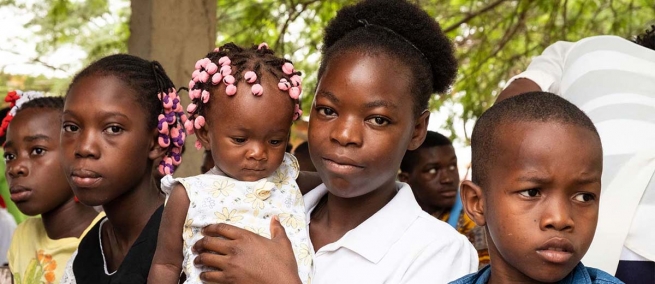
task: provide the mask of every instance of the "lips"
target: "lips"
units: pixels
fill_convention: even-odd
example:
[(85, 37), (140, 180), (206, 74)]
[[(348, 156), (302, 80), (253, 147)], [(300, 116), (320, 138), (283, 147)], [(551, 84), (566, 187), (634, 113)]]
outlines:
[(323, 163), (326, 167), (326, 169), (332, 172), (339, 174), (345, 174), (343, 175), (352, 174), (358, 172), (364, 169), (364, 166), (357, 163), (353, 160), (349, 158), (342, 156), (334, 156), (330, 157), (323, 157), (322, 159)]
[(28, 188), (21, 186), (11, 186), (10, 189), (10, 198), (13, 202), (18, 203), (23, 202), (27, 200), (31, 197), (32, 193), (32, 190)]
[(71, 174), (71, 181), (76, 187), (81, 188), (92, 188), (98, 186), (102, 176), (94, 171), (82, 169), (75, 169)]
[(558, 264), (562, 264), (568, 262), (572, 257), (574, 252), (574, 248), (572, 244), (568, 239), (562, 238), (552, 238), (546, 242), (539, 247), (536, 251), (539, 256), (547, 262)]

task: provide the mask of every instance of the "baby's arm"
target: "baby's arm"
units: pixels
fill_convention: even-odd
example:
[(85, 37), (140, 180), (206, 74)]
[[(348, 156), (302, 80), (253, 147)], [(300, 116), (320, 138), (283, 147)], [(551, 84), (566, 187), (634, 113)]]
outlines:
[(300, 171), (296, 181), (298, 185), (300, 190), (303, 195), (310, 191), (322, 183), (322, 181), (320, 177), (317, 172)]
[(175, 184), (163, 212), (162, 221), (159, 229), (157, 247), (149, 273), (148, 279), (148, 283), (178, 283), (184, 258), (183, 253), (183, 229), (190, 202), (185, 189), (181, 184)]

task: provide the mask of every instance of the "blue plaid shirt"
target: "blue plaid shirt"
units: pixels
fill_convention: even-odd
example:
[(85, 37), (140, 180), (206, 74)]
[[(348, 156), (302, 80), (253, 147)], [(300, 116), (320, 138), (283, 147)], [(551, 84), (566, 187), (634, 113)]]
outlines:
[[(559, 282), (557, 283), (566, 284), (625, 284), (622, 281), (598, 269), (585, 267), (582, 263), (579, 263), (572, 272)], [(488, 265), (476, 273), (472, 273), (450, 283), (451, 284), (486, 284), (490, 277), (491, 272), (490, 265)]]

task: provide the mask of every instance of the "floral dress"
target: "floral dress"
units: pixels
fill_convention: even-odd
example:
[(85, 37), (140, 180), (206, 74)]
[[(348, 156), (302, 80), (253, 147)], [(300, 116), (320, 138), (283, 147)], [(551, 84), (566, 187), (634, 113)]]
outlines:
[(277, 214), (291, 242), (298, 266), (300, 279), (305, 283), (309, 283), (312, 263), (311, 253), (309, 249), (309, 236), (306, 223), (304, 202), (296, 181), (299, 171), (298, 163), (295, 157), (287, 153), (278, 169), (270, 176), (257, 181), (249, 182), (236, 180), (226, 176), (215, 167), (206, 174), (185, 178), (174, 179), (170, 176), (166, 176), (162, 181), (162, 190), (168, 194), (176, 182), (184, 186), (190, 201), (183, 232), (183, 251), (184, 255), (183, 270), (187, 277), (186, 283), (202, 283), (198, 275), (204, 270), (193, 265), (193, 260), (198, 255), (192, 252), (192, 247), (198, 240), (202, 238), (201, 229), (210, 224), (225, 223), (245, 229), (270, 239), (270, 219)]

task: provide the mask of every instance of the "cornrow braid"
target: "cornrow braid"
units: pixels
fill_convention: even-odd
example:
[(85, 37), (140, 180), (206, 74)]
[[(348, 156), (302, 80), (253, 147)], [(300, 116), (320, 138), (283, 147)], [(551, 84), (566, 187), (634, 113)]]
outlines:
[(149, 61), (135, 56), (124, 54), (117, 54), (102, 58), (90, 65), (75, 76), (69, 86), (69, 91), (82, 78), (95, 75), (108, 76), (114, 76), (124, 82), (128, 86), (134, 90), (137, 95), (135, 98), (146, 112), (147, 116), (146, 124), (149, 129), (155, 128), (159, 131), (158, 144), (166, 150), (164, 157), (160, 163), (158, 169), (161, 174), (172, 174), (177, 166), (181, 163), (181, 154), (186, 136), (186, 132), (183, 126), (187, 118), (185, 114), (175, 87), (172, 81), (167, 75), (160, 63), (156, 61)]
[[(192, 79), (189, 83), (189, 96), (192, 101), (187, 108), (189, 119), (184, 123), (188, 134), (193, 134), (195, 130), (203, 127), (205, 123), (205, 117), (209, 99), (211, 95), (211, 91), (219, 85), (224, 84), (227, 95), (232, 97), (237, 92), (236, 84), (242, 80), (251, 85), (251, 93), (256, 96), (262, 96), (264, 91), (260, 81), (265, 72), (279, 79), (278, 89), (289, 93), (290, 98), (295, 102), (293, 120), (299, 119), (302, 114), (299, 103), (299, 98), (302, 92), (301, 79), (302, 73), (295, 70), (291, 61), (276, 56), (273, 50), (269, 49), (267, 44), (254, 45), (250, 48), (246, 49), (232, 43), (228, 43), (207, 54), (205, 58), (198, 60), (195, 65), (195, 70), (192, 75)], [(199, 149), (203, 146), (196, 140), (195, 147)]]

